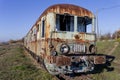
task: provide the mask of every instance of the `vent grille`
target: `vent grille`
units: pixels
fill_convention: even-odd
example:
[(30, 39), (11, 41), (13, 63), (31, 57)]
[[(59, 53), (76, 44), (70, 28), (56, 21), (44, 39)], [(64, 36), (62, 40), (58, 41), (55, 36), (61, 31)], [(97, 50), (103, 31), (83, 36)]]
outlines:
[(85, 52), (85, 45), (81, 44), (73, 44), (73, 50), (72, 48), (73, 52)]

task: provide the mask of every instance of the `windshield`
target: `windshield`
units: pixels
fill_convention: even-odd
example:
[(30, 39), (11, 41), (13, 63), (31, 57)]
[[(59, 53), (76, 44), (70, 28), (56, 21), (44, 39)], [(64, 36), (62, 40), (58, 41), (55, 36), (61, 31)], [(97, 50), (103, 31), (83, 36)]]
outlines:
[(64, 15), (57, 14), (56, 17), (56, 25), (57, 31), (74, 31), (74, 16), (70, 16), (66, 14)]
[(87, 17), (77, 17), (77, 31), (80, 32), (87, 32), (87, 26), (92, 23), (92, 19), (90, 19)]
[(75, 32), (73, 31), (82, 32), (89, 32), (87, 31), (91, 32), (89, 31), (93, 29), (87, 28), (87, 26), (92, 28), (91, 25), (88, 24), (92, 24), (92, 19), (86, 16), (84, 17), (79, 17), (71, 16), (68, 14), (56, 14), (56, 31), (64, 31)]

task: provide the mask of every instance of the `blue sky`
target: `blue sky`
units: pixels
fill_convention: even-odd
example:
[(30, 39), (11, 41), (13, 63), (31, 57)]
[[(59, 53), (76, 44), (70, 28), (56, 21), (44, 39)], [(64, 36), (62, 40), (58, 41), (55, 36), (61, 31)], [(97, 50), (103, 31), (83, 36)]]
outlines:
[[(120, 29), (120, 0), (0, 0), (0, 42), (3, 41), (7, 41), (11, 39), (19, 39), (25, 36), (35, 22), (45, 9), (51, 5), (55, 4), (64, 3), (68, 3), (77, 5), (88, 9), (94, 13), (95, 14), (97, 9), (98, 10), (99, 10), (98, 15), (99, 25), (101, 33), (105, 34), (106, 33), (110, 32), (112, 33), (118, 29)], [(107, 8), (109, 9), (101, 10), (99, 9), (102, 9), (103, 8)], [(119, 7), (115, 7), (111, 8), (112, 6), (116, 6), (116, 5)]]

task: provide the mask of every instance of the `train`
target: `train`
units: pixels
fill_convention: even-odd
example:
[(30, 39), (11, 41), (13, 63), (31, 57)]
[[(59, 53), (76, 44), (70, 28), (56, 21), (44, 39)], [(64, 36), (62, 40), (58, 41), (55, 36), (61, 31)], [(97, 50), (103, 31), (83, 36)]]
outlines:
[(96, 18), (94, 14), (92, 12), (85, 8), (72, 4), (56, 4), (47, 8), (40, 16), (32, 27), (24, 38), (24, 46), (31, 54), (37, 61), (43, 63), (48, 72), (53, 75), (65, 74), (80, 73), (84, 73), (93, 71), (95, 67), (95, 65), (104, 64), (106, 63), (106, 57), (103, 55), (97, 54), (96, 39)]

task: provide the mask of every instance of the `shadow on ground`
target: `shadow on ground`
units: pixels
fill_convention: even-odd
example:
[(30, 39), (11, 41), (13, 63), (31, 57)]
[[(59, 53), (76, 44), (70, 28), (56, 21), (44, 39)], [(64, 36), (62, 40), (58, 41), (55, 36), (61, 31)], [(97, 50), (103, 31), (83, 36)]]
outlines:
[(115, 58), (114, 56), (109, 55), (105, 55), (106, 57), (106, 63), (101, 65), (95, 65), (95, 67), (94, 71), (88, 73), (90, 74), (90, 73), (94, 74), (103, 72), (104, 68), (105, 69), (108, 71), (113, 71), (114, 69), (113, 65), (112, 67), (111, 64)]

